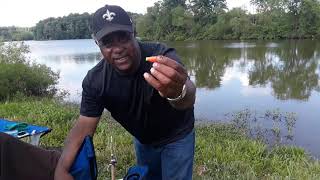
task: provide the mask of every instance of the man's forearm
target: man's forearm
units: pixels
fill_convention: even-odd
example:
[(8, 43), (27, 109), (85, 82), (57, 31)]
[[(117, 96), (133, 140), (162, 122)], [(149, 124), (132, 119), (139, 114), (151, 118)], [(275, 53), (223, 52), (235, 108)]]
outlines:
[(77, 126), (75, 126), (70, 132), (67, 138), (66, 137), (64, 148), (60, 158), (58, 162), (57, 167), (61, 168), (66, 171), (68, 171), (70, 168), (73, 162), (79, 148), (84, 138), (84, 135), (81, 135), (81, 134), (77, 128)]
[(57, 165), (55, 172), (55, 179), (64, 179), (60, 177), (63, 177), (70, 176), (69, 171), (70, 168), (83, 141), (86, 135), (93, 135), (97, 126), (99, 118), (86, 118), (82, 116), (80, 116), (79, 120), (75, 123), (74, 127), (71, 130), (65, 142), (65, 146), (62, 153)]
[(185, 109), (190, 108), (194, 105), (195, 101), (196, 88), (192, 81), (189, 79), (188, 78), (185, 84), (186, 86), (186, 93), (185, 97), (178, 101), (169, 101), (170, 105), (177, 109)]

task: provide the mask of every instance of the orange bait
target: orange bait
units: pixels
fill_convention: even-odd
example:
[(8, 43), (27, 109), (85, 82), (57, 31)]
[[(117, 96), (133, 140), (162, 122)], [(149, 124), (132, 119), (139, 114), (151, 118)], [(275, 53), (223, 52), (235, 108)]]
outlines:
[(153, 63), (157, 61), (157, 56), (152, 56), (150, 57), (146, 57), (146, 61), (152, 62)]

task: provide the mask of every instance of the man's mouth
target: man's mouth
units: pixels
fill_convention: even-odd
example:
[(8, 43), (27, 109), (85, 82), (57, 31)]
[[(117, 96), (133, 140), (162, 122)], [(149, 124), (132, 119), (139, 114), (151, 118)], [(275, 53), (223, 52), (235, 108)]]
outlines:
[(119, 58), (114, 58), (114, 61), (121, 63), (122, 62), (126, 62), (124, 61), (128, 60), (128, 56), (124, 56)]

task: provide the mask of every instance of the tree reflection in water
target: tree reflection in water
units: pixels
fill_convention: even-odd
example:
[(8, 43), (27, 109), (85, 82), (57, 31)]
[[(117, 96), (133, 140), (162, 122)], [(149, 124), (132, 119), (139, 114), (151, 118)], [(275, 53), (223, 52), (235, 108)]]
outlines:
[(206, 41), (185, 43), (180, 45), (178, 41), (172, 45), (176, 48), (181, 56), (184, 63), (189, 70), (191, 75), (195, 77), (197, 87), (214, 89), (221, 86), (222, 78), (226, 72), (226, 68), (231, 67), (237, 63), (240, 69), (248, 69), (249, 85), (256, 87), (264, 87), (270, 85), (273, 91), (273, 95), (278, 99), (283, 100), (293, 99), (307, 101), (313, 90), (319, 91), (320, 87), (319, 82), (319, 77), (320, 45), (316, 41), (308, 40), (299, 41), (298, 39), (292, 41), (281, 41), (276, 43), (260, 42), (250, 43), (252, 42), (240, 43), (235, 43), (227, 41)]

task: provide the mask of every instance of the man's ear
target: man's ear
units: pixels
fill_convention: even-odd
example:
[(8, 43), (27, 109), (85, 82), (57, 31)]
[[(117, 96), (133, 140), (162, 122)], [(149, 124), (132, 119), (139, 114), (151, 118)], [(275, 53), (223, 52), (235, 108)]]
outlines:
[(137, 33), (136, 28), (137, 27), (133, 25), (134, 32), (133, 33), (134, 37), (136, 37)]
[(99, 43), (94, 35), (95, 34), (91, 34), (92, 39), (95, 41), (96, 45), (100, 46), (99, 45)]

